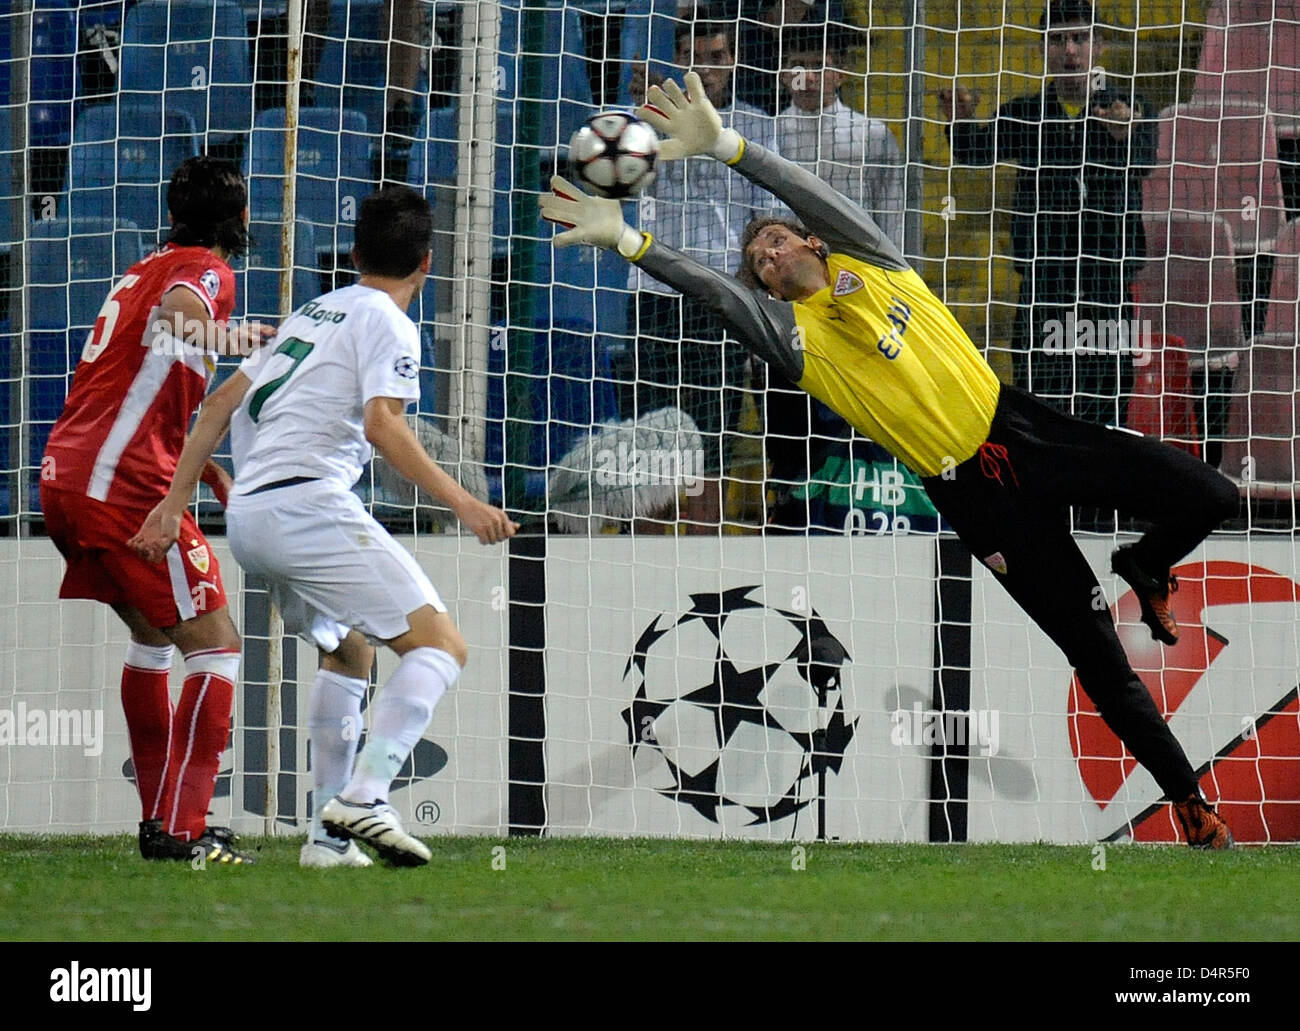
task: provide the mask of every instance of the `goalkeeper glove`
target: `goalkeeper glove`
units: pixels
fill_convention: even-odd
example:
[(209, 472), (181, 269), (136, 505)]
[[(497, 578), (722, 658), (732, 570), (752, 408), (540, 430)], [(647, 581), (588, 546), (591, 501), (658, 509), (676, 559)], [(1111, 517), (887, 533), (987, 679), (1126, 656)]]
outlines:
[(685, 77), (686, 93), (672, 80), (667, 80), (660, 86), (653, 86), (648, 90), (645, 104), (635, 113), (668, 139), (662, 140), (658, 156), (660, 160), (676, 160), (699, 154), (710, 154), (724, 163), (732, 163), (742, 151), (744, 141), (734, 129), (724, 129), (720, 117), (710, 101), (697, 73), (691, 71)]
[(589, 196), (559, 175), (554, 175), (550, 183), (553, 193), (541, 197), (539, 203), (541, 216), (546, 220), (567, 227), (567, 231), (557, 234), (553, 239), (553, 245), (560, 248), (578, 244), (588, 244), (607, 249), (616, 248), (623, 257), (633, 259), (643, 248), (643, 234), (624, 223), (620, 202), (614, 200)]

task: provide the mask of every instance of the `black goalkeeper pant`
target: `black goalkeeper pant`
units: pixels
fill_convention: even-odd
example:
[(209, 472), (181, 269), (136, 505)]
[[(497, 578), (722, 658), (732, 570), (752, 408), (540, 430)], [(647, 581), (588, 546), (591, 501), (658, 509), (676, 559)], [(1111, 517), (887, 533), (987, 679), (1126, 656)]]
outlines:
[(1003, 385), (988, 440), (977, 453), (948, 474), (922, 480), (934, 504), (978, 560), (987, 565), (1019, 605), (1064, 652), (1103, 719), (1172, 800), (1182, 800), (1197, 789), (1197, 780), (1184, 752), (1124, 654), (1109, 608), (1093, 606), (1100, 585), (1070, 533), (1068, 506), (1094, 505), (1149, 521), (1153, 527), (1136, 543), (1134, 556), (1140, 568), (1159, 578), (1239, 508), (1238, 493), (1231, 481), (1189, 454), (1154, 440), (1079, 420), (1056, 410), (1021, 389)]

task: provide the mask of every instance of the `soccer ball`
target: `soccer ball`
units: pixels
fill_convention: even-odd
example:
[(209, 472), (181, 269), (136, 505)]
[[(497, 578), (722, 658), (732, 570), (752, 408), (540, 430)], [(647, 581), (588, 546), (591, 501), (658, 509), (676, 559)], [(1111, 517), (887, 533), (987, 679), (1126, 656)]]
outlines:
[(653, 129), (642, 120), (627, 112), (606, 112), (593, 117), (571, 137), (569, 152), (570, 165), (581, 184), (599, 196), (614, 199), (622, 199), (638, 194), (653, 182), (659, 141)]
[(818, 616), (773, 608), (752, 597), (754, 586), (692, 596), (691, 609), (681, 615), (661, 614), (641, 635), (625, 670), (624, 681), (634, 692), (632, 703), (622, 714), (628, 731), (638, 783), (694, 811), (727, 831), (775, 823), (795, 816), (816, 798), (818, 772), (838, 772), (857, 723), (845, 717), (842, 678), (849, 655)]

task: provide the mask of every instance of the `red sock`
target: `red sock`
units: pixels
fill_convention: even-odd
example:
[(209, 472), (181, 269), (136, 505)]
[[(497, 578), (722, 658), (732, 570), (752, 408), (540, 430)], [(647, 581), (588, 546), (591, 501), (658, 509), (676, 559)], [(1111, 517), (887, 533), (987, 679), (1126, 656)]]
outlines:
[(220, 758), (228, 740), (234, 687), (240, 659), (240, 652), (214, 650), (189, 654), (185, 659), (186, 677), (173, 722), (174, 729), (170, 752), (170, 765), (175, 781), (175, 797), (164, 824), (164, 831), (185, 841), (197, 839), (203, 833), (219, 767)]
[(129, 735), (136, 785), (140, 796), (142, 820), (159, 819), (171, 806), (171, 793), (167, 772), (172, 722), (172, 708), (169, 690), (169, 679), (173, 649), (171, 645), (159, 647), (140, 644), (133, 641), (128, 646), (121, 682), (121, 697)]

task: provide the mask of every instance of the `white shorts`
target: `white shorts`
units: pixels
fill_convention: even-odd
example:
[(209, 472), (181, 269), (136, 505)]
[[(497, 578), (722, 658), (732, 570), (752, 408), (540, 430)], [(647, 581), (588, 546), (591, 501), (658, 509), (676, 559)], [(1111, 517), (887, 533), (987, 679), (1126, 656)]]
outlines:
[(368, 514), (357, 495), (325, 481), (311, 481), (244, 496), (231, 494), (226, 514), (228, 543), (236, 560), (247, 573), (266, 578), (272, 599), (281, 611), (286, 629), (327, 652), (333, 652), (350, 629), (356, 629), (372, 641), (388, 641), (410, 630), (406, 615), (428, 604), (439, 612), (448, 611), (430, 581), (408, 551)]

